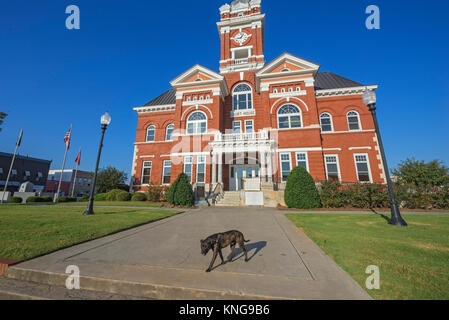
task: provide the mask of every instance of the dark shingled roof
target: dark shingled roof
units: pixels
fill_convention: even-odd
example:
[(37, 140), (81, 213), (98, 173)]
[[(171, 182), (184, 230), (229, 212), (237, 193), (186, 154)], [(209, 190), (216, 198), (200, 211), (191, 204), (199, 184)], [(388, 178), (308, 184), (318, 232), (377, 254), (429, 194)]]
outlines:
[(176, 102), (176, 100), (175, 89), (170, 89), (164, 93), (146, 104), (144, 105), (147, 106), (155, 106), (166, 105), (175, 104)]
[[(364, 86), (361, 84), (346, 78), (340, 76), (330, 72), (323, 72), (316, 75), (315, 84), (315, 89), (318, 90), (333, 89), (340, 88), (357, 87)], [(153, 106), (168, 105), (175, 104), (176, 100), (175, 89), (171, 89), (144, 105), (147, 106)]]
[(357, 87), (364, 86), (361, 84), (346, 78), (340, 76), (330, 72), (323, 72), (317, 74), (315, 80), (315, 89), (318, 90), (333, 89), (340, 88)]

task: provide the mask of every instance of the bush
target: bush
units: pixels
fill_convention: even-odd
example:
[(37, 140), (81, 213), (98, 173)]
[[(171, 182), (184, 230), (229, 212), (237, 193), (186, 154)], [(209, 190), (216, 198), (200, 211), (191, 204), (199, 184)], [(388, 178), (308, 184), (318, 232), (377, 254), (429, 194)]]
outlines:
[(132, 197), (131, 193), (125, 191), (121, 191), (123, 192), (117, 194), (116, 197), (116, 201), (130, 201)]
[(194, 202), (193, 190), (188, 177), (185, 173), (181, 173), (172, 185), (169, 190), (167, 194), (167, 199), (170, 204), (174, 205), (178, 205), (182, 206), (189, 207), (193, 206)]
[(120, 189), (116, 189), (109, 191), (106, 195), (105, 199), (108, 201), (117, 201), (117, 196), (126, 191), (124, 191)]
[(52, 197), (48, 196), (43, 196), (45, 197), (41, 197), (39, 202), (53, 202), (53, 201)]
[(77, 201), (77, 199), (73, 197), (63, 196), (61, 197), (59, 197), (57, 201), (58, 203), (61, 202), (59, 203), (75, 202)]
[(33, 196), (28, 198), (27, 197), (26, 203), (35, 203), (39, 202), (39, 197), (35, 196)]
[(147, 193), (147, 197), (148, 201), (153, 202), (161, 202), (164, 196), (163, 195), (164, 190), (165, 190), (163, 186), (150, 185), (148, 190)]
[(106, 201), (106, 199), (107, 193), (99, 193), (95, 195), (94, 196), (94, 200), (97, 201)]
[(133, 194), (131, 200), (134, 201), (145, 201), (147, 200), (147, 196), (143, 193), (142, 192), (138, 192)]
[(85, 195), (86, 196), (81, 197), (80, 202), (85, 202), (89, 201), (89, 196)]
[(306, 209), (320, 208), (321, 204), (320, 197), (314, 181), (311, 175), (307, 171), (304, 167), (298, 166), (291, 171), (287, 181), (284, 197), (286, 203), (289, 208)]
[(8, 202), (9, 203), (22, 203), (23, 201), (24, 200), (20, 197), (11, 197)]

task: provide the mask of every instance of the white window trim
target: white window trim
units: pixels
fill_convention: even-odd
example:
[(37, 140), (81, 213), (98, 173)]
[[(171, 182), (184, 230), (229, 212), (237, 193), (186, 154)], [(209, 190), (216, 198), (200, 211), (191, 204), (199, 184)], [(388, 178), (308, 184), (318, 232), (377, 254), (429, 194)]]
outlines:
[[(358, 153), (353, 155), (354, 163), (356, 171), (357, 179), (358, 182), (367, 184), (369, 183), (373, 183), (372, 176), (371, 168), (370, 163), (369, 155), (366, 153)], [(363, 182), (359, 181), (359, 174), (357, 166), (356, 156), (366, 156), (367, 161), (369, 178), (369, 182)]]
[(309, 173), (310, 173), (309, 166), (309, 162), (308, 153), (306, 152), (296, 152), (295, 155), (296, 166), (300, 166), (298, 164), (298, 154), (305, 154), (306, 168)]
[[(153, 125), (151, 125), (147, 127), (146, 133), (145, 142), (155, 142), (156, 140), (156, 127)], [(148, 140), (148, 131), (151, 129), (149, 128), (154, 128), (154, 135), (153, 140), (149, 141), (151, 140)]]
[[(162, 183), (160, 184), (165, 185), (170, 185), (170, 183), (164, 183), (164, 175), (165, 167), (166, 169), (165, 163), (169, 161), (170, 163), (170, 169), (172, 169), (172, 164), (171, 160), (163, 160), (162, 177), (162, 181), (161, 181)], [(172, 172), (170, 174), (170, 179), (171, 181), (171, 176)], [(168, 169), (168, 166), (167, 167)]]
[(326, 179), (329, 180), (327, 164), (326, 158), (329, 157), (336, 157), (337, 163), (338, 177), (340, 184), (341, 182), (341, 172), (339, 162), (339, 156), (336, 154), (328, 154), (324, 155), (324, 161), (326, 173)]
[[(186, 165), (190, 165), (190, 183), (192, 183), (193, 179), (193, 156), (186, 156), (184, 157), (183, 168), (183, 173), (186, 173)], [(190, 159), (190, 162), (187, 161), (187, 159)]]
[[(236, 121), (232, 121), (232, 132), (235, 133), (243, 133), (242, 122), (243, 121), (238, 120)], [(237, 122), (239, 125), (240, 130), (241, 131), (237, 132), (234, 131), (235, 127), (234, 125), (236, 124)]]
[[(199, 135), (203, 135), (208, 133), (208, 118), (205, 112), (201, 110), (195, 110), (187, 117), (186, 122), (186, 135), (188, 136)], [(188, 132), (188, 128), (189, 122), (192, 123), (198, 123), (203, 122), (205, 121), (206, 125), (206, 130), (204, 133), (198, 132), (190, 133)], [(204, 120), (195, 120), (189, 121), (189, 117), (196, 112), (200, 112), (207, 118)]]
[[(281, 131), (288, 130), (293, 130), (304, 129), (303, 120), (303, 113), (300, 107), (293, 103), (289, 102), (284, 104), (279, 107), (276, 113), (277, 121), (277, 129)], [(299, 109), (300, 123), (300, 127), (296, 128), (292, 128), (291, 125), (290, 117), (298, 114), (296, 114), (290, 113), (292, 114), (284, 114), (280, 115), (279, 112), (284, 105), (292, 105)], [(280, 128), (279, 116), (285, 116), (289, 117), (289, 128)]]
[[(333, 119), (332, 115), (328, 112), (324, 112), (320, 114), (319, 119), (320, 126), (321, 130), (321, 132), (326, 133), (330, 133), (334, 132)], [(326, 114), (330, 116), (330, 119), (331, 131), (323, 131), (322, 129), (321, 116), (323, 115)], [(349, 123), (348, 126), (349, 128)]]
[(244, 121), (245, 127), (245, 134), (247, 131), (247, 123), (251, 123), (252, 130), (253, 134), (255, 131), (254, 124), (254, 120), (246, 120)]
[[(254, 90), (252, 86), (249, 83), (245, 82), (238, 82), (234, 87), (232, 91), (232, 96), (231, 94), (232, 100), (232, 111), (237, 111), (254, 110)], [(235, 95), (239, 95), (242, 94), (247, 94), (245, 95), (251, 94), (251, 108), (241, 109), (235, 109), (234, 102), (234, 97)], [(236, 93), (235, 94), (235, 89), (241, 84), (245, 84), (250, 87), (251, 90), (249, 91), (244, 91)]]
[[(142, 168), (141, 181), (141, 185), (150, 185), (151, 183), (152, 166), (152, 161), (143, 161), (142, 164)], [(143, 181), (144, 175), (145, 163), (150, 163), (150, 177), (149, 182), (148, 184), (144, 184)]]
[[(204, 156), (197, 156), (196, 171), (196, 183), (206, 184), (206, 173), (207, 172), (206, 165), (206, 157)], [(205, 165), (204, 166), (204, 180), (203, 182), (199, 182), (198, 179), (198, 172), (199, 174), (198, 166), (201, 164)], [(199, 161), (202, 157), (203, 161)]]
[[(346, 115), (346, 119), (348, 127), (348, 131), (351, 132), (356, 132), (363, 131), (363, 129), (359, 112), (358, 112), (355, 110), (349, 110)], [(355, 130), (351, 130), (349, 125), (349, 121), (348, 116), (350, 112), (355, 112), (357, 115), (359, 127), (359, 129)]]
[(288, 152), (279, 153), (280, 174), (281, 182), (282, 183), (286, 183), (287, 181), (286, 179), (284, 182), (282, 172), (282, 162), (287, 162), (286, 160), (284, 161), (282, 159), (282, 155), (288, 155), (289, 157), (290, 172), (291, 172), (293, 168), (292, 167), (292, 160), (291, 153), (289, 152)]
[[(174, 124), (168, 124), (166, 128), (165, 137), (165, 141), (173, 141), (174, 126)], [(171, 139), (167, 139), (168, 131), (170, 126), (172, 126), (173, 128), (171, 135)]]

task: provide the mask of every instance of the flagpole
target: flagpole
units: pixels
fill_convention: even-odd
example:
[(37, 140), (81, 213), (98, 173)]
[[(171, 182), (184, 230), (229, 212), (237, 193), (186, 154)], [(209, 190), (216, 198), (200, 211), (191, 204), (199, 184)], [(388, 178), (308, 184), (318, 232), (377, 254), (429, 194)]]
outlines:
[[(57, 192), (54, 198), (54, 202), (56, 202), (59, 197), (60, 189), (62, 181), (62, 179), (64, 171), (66, 160), (67, 155), (69, 147), (69, 143), (67, 146), (66, 144), (66, 148), (63, 162), (62, 169), (60, 176), (60, 178), (58, 186)], [(71, 124), (70, 131), (70, 135), (71, 133), (72, 125)], [(70, 141), (69, 142), (70, 144)]]
[[(77, 161), (77, 165), (76, 167), (74, 179), (72, 191), (71, 197), (73, 198), (74, 194), (75, 184), (76, 186), (76, 180), (78, 168), (79, 164), (78, 166), (78, 162)], [(79, 155), (81, 152), (81, 148), (80, 146)]]
[(5, 184), (4, 191), (2, 195), (2, 199), (1, 199), (0, 203), (3, 203), (5, 194), (6, 194), (7, 188), (12, 170), (18, 148), (20, 145), (23, 133), (23, 129), (21, 129), (21, 132), (19, 136), (19, 140), (17, 141), (13, 157), (11, 163), (10, 167)]

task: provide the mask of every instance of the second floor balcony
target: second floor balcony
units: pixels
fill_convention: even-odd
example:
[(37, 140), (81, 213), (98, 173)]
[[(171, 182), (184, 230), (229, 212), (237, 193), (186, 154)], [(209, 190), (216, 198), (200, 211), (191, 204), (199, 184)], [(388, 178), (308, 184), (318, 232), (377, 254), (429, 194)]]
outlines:
[(247, 141), (264, 140), (268, 140), (269, 138), (269, 134), (267, 130), (261, 130), (257, 132), (246, 132), (222, 133), (216, 133), (215, 136), (215, 141)]

